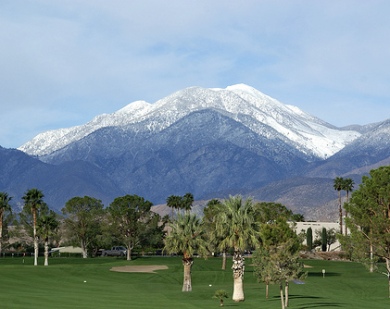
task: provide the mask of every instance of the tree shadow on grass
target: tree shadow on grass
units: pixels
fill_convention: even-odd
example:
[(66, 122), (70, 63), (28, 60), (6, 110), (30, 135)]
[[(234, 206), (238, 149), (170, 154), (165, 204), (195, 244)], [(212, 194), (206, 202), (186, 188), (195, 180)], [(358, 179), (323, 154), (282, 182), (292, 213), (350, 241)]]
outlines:
[(341, 276), (341, 274), (340, 273), (332, 272), (327, 272), (324, 274), (321, 272), (309, 272), (308, 275), (308, 277), (326, 277), (324, 278), (328, 277)]
[[(341, 304), (333, 302), (328, 302), (322, 297), (312, 296), (298, 295), (290, 294), (289, 296), (289, 300), (300, 299), (306, 299), (310, 300), (310, 303), (298, 306), (297, 309), (301, 309), (320, 308), (325, 308), (329, 307), (334, 308), (345, 307), (341, 305)], [(275, 298), (279, 298), (280, 300), (280, 297), (275, 296)]]

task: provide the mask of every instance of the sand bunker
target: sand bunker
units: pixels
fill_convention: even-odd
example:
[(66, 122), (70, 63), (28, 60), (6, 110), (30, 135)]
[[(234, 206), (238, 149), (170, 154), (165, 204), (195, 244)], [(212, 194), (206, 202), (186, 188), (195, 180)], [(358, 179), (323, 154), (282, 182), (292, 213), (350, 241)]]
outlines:
[(151, 273), (155, 273), (156, 270), (162, 270), (167, 269), (169, 268), (165, 265), (143, 265), (145, 266), (139, 265), (135, 265), (133, 266), (123, 266), (113, 267), (110, 269), (111, 271), (124, 272), (132, 272)]

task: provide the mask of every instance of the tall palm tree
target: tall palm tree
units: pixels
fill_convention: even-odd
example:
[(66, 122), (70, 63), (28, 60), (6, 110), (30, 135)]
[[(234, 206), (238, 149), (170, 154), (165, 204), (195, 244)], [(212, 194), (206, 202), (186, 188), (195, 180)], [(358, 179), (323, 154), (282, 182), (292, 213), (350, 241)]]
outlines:
[(31, 211), (33, 219), (33, 228), (34, 250), (34, 266), (37, 266), (38, 250), (38, 245), (37, 224), (37, 213), (44, 202), (43, 201), (43, 197), (44, 197), (43, 193), (39, 190), (35, 188), (28, 190), (22, 198), (23, 199), (25, 204), (24, 207), (29, 210)]
[[(348, 204), (349, 200), (349, 193), (352, 192), (352, 191), (354, 187), (354, 182), (351, 178), (347, 178), (343, 180), (343, 183), (342, 190), (346, 191), (346, 201)], [(345, 223), (345, 234), (347, 237), (347, 226)], [(345, 217), (348, 217), (348, 212), (346, 209)]]
[(334, 180), (333, 188), (338, 191), (339, 210), (339, 218), (340, 234), (342, 234), (343, 221), (343, 217), (341, 201), (341, 190), (343, 190), (344, 180), (342, 177), (336, 177)]
[[(207, 233), (210, 243), (214, 250), (219, 245), (223, 238), (215, 234), (216, 228), (216, 219), (219, 213), (223, 211), (223, 205), (220, 200), (216, 199), (211, 199), (207, 204), (207, 205), (203, 210), (203, 219)], [(220, 248), (218, 249), (222, 251), (222, 270), (225, 270), (226, 268), (227, 255), (226, 254), (227, 248), (222, 249)]]
[(3, 192), (0, 192), (0, 256), (2, 252), (3, 232), (3, 226), (4, 216), (5, 212), (11, 211), (10, 200), (11, 202), (12, 197), (9, 197), (7, 193)]
[(244, 258), (242, 254), (245, 249), (249, 249), (250, 246), (256, 246), (258, 243), (258, 232), (257, 225), (254, 219), (252, 199), (248, 199), (244, 201), (241, 196), (230, 196), (229, 199), (223, 201), (222, 203), (224, 208), (217, 216), (216, 229), (216, 235), (221, 238), (219, 245), (219, 249), (232, 248), (234, 252), (232, 270), (233, 270), (234, 286), (232, 299), (237, 302), (244, 301), (243, 279), (245, 266)]
[(173, 220), (173, 214), (174, 210), (178, 210), (181, 206), (181, 198), (180, 196), (172, 195), (166, 199), (166, 202), (167, 206), (171, 208), (171, 217)]
[(44, 266), (48, 266), (49, 244), (49, 237), (53, 236), (55, 233), (59, 225), (59, 221), (57, 219), (57, 215), (54, 211), (50, 210), (49, 213), (40, 216), (38, 220), (38, 231), (37, 231), (40, 236), (44, 239)]
[(197, 252), (202, 255), (206, 255), (208, 251), (206, 247), (207, 243), (204, 233), (203, 225), (202, 221), (193, 214), (184, 214), (186, 215), (179, 214), (175, 220), (170, 224), (171, 232), (164, 240), (165, 245), (164, 250), (169, 253), (181, 253), (183, 256), (182, 261), (184, 269), (184, 274), (182, 291), (187, 292), (192, 291), (191, 270), (193, 263), (193, 256), (195, 252)]
[(187, 193), (183, 196), (182, 201), (182, 207), (180, 208), (183, 208), (187, 214), (190, 213), (192, 207), (193, 201), (194, 203), (194, 198), (193, 194), (189, 193)]

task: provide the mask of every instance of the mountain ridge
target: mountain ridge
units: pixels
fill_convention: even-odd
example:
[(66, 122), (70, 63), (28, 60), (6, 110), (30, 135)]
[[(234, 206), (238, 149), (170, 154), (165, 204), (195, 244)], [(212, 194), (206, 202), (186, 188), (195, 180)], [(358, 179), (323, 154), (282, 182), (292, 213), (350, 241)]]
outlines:
[(204, 109), (213, 109), (234, 119), (240, 121), (240, 115), (252, 116), (253, 121), (244, 123), (258, 134), (264, 134), (264, 132), (257, 129), (256, 124), (261, 123), (266, 124), (275, 129), (280, 134), (286, 137), (296, 148), (310, 156), (323, 159), (335, 153), (341, 149), (348, 143), (360, 136), (360, 133), (356, 131), (340, 130), (321, 120), (304, 112), (297, 107), (283, 104), (276, 100), (247, 85), (239, 84), (222, 89), (218, 88), (211, 89), (198, 87), (191, 87), (180, 90), (152, 104), (142, 101), (136, 101), (111, 114), (105, 114), (97, 116), (85, 125), (45, 132), (40, 134), (17, 149), (36, 156), (44, 156), (88, 135), (103, 127), (118, 126), (123, 127), (144, 121), (150, 122), (143, 130), (160, 131), (192, 112)]

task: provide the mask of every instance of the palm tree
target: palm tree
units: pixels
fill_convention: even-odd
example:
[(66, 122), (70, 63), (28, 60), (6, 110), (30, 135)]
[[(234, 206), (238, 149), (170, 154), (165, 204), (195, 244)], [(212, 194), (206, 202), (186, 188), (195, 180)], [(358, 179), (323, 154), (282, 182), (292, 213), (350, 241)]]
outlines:
[(43, 201), (43, 197), (44, 197), (43, 193), (39, 190), (35, 188), (28, 190), (22, 198), (23, 199), (25, 203), (24, 207), (29, 210), (31, 211), (33, 218), (33, 228), (34, 250), (34, 266), (37, 266), (38, 250), (38, 245), (37, 224), (37, 213), (44, 202)]
[(228, 295), (226, 291), (222, 289), (218, 290), (216, 290), (214, 294), (213, 298), (215, 298), (219, 299), (220, 303), (220, 306), (224, 306), (224, 298), (228, 298)]
[(180, 196), (172, 195), (168, 197), (166, 201), (167, 206), (171, 208), (171, 217), (173, 220), (173, 212), (174, 210), (178, 210), (181, 206), (181, 198)]
[(232, 270), (233, 270), (234, 286), (232, 299), (237, 302), (244, 301), (243, 279), (245, 266), (244, 258), (242, 255), (243, 251), (250, 246), (254, 246), (258, 244), (258, 230), (254, 219), (253, 206), (251, 198), (244, 201), (241, 196), (230, 196), (229, 199), (223, 201), (223, 210), (218, 215), (216, 219), (216, 233), (217, 237), (222, 237), (218, 247), (223, 250), (226, 248), (232, 248), (234, 252)]
[(59, 225), (59, 221), (57, 219), (57, 215), (54, 211), (50, 210), (48, 214), (41, 215), (39, 219), (38, 220), (38, 233), (44, 240), (44, 249), (45, 247), (44, 255), (45, 259), (44, 262), (44, 266), (48, 266), (48, 256), (49, 252), (48, 251), (49, 237), (53, 236)]
[(340, 234), (342, 234), (343, 218), (342, 208), (341, 203), (341, 190), (343, 190), (344, 180), (342, 177), (336, 177), (334, 180), (334, 186), (333, 184), (334, 189), (338, 191), (339, 209), (339, 218)]
[(181, 202), (182, 206), (180, 207), (184, 209), (186, 213), (190, 213), (192, 207), (193, 201), (194, 203), (194, 198), (193, 194), (189, 193), (186, 193), (183, 197)]
[(187, 214), (183, 215), (179, 214), (175, 220), (170, 225), (171, 231), (164, 241), (165, 245), (164, 250), (170, 253), (181, 253), (183, 256), (182, 261), (184, 269), (184, 274), (182, 291), (187, 292), (192, 291), (191, 270), (193, 263), (193, 256), (195, 252), (197, 252), (202, 255), (206, 255), (208, 251), (206, 248), (207, 243), (205, 239), (203, 225), (202, 221), (193, 214)]
[[(223, 211), (223, 206), (221, 202), (217, 199), (211, 199), (207, 204), (207, 205), (203, 210), (203, 215), (204, 213), (203, 219), (209, 238), (211, 244), (214, 250), (217, 245), (221, 242), (223, 237), (220, 237), (215, 233), (216, 229), (216, 219), (219, 213)], [(226, 270), (226, 262), (227, 258), (226, 254), (227, 248), (221, 249), (222, 252), (222, 270)]]
[[(348, 204), (349, 200), (349, 192), (353, 192), (352, 191), (354, 187), (354, 182), (351, 178), (347, 178), (343, 180), (343, 183), (342, 190), (346, 191), (346, 201)], [(347, 225), (345, 225), (345, 234), (347, 237)], [(345, 217), (348, 217), (348, 213), (346, 209)]]
[(2, 252), (3, 232), (3, 226), (4, 216), (5, 212), (10, 211), (11, 211), (11, 207), (9, 203), (11, 201), (12, 197), (9, 197), (7, 193), (3, 192), (0, 192), (0, 256)]

